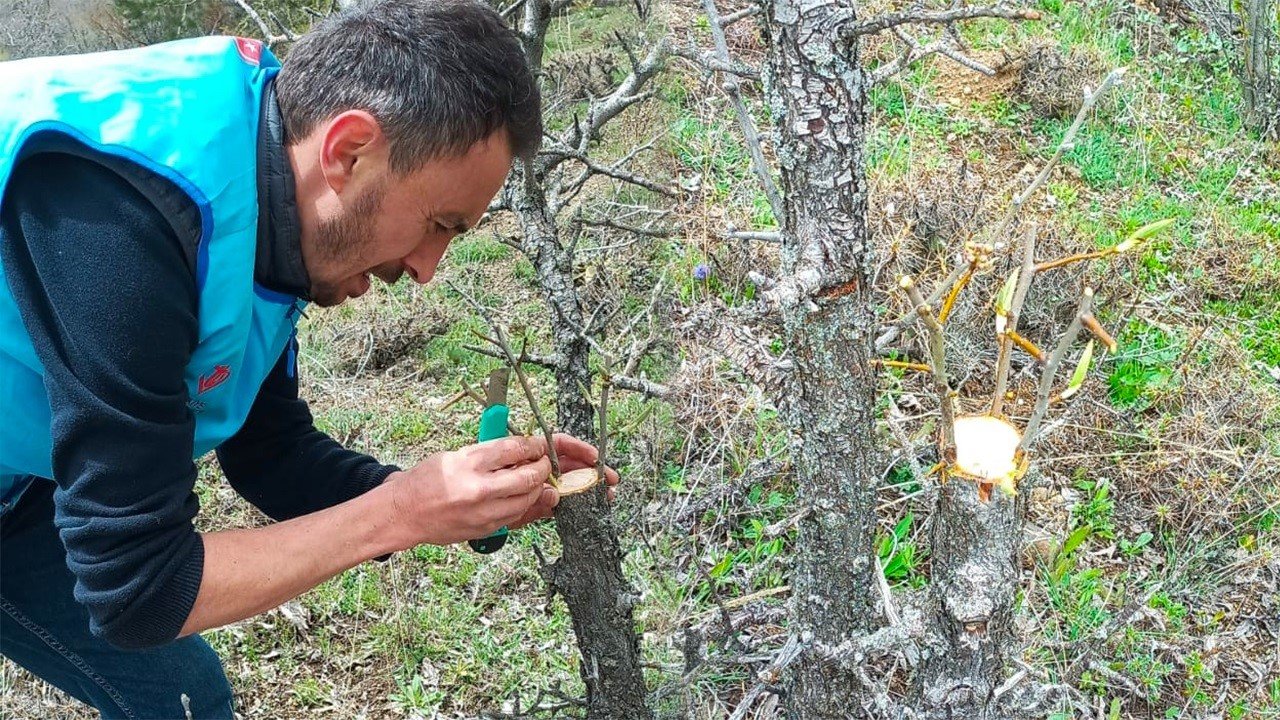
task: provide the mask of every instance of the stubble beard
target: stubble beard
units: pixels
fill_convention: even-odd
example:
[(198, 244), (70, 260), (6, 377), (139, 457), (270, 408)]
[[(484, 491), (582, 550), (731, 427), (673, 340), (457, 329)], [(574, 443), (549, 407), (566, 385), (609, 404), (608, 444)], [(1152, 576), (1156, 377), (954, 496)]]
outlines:
[(323, 307), (335, 306), (346, 300), (353, 276), (367, 268), (368, 251), (373, 243), (373, 232), (376, 215), (383, 202), (387, 187), (385, 181), (370, 188), (357, 199), (349, 211), (338, 217), (322, 222), (317, 229), (317, 239), (315, 249), (316, 263), (322, 270), (318, 274), (324, 277), (313, 277), (310, 290), (313, 303)]

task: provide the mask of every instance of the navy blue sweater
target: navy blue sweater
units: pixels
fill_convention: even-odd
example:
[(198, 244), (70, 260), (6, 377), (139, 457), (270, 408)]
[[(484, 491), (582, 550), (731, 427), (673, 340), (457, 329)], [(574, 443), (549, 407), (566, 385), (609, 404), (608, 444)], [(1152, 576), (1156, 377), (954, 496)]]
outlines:
[[(200, 587), (204, 545), (191, 524), (198, 510), (192, 454), (195, 419), (188, 408), (184, 372), (197, 340), (197, 296), (193, 254), (199, 234), (198, 214), (188, 198), (161, 177), (66, 144), (29, 154), (13, 171), (0, 208), (0, 244), (6, 275), (44, 369), (52, 416), (55, 518), (76, 583), (75, 596), (90, 612), (93, 632), (120, 647), (145, 648), (172, 640), (184, 624)], [(317, 430), (283, 355), (262, 387), (243, 428), (216, 451), (222, 467), (233, 488), (270, 517), (283, 520), (349, 500), (382, 482), (394, 468), (347, 449)], [(266, 147), (262, 165), (276, 168), (272, 193), (263, 184), (257, 275), (261, 283), (295, 294), (307, 285), (298, 250), (291, 177), (278, 145)]]

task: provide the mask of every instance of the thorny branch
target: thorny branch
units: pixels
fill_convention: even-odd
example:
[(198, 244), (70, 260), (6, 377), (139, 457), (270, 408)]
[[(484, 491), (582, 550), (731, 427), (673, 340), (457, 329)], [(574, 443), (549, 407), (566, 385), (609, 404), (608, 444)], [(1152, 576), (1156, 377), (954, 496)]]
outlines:
[(516, 374), (531, 410), (539, 427), (543, 432), (547, 445), (548, 455), (552, 468), (553, 477), (557, 478), (561, 475), (555, 444), (554, 435), (542, 415), (537, 398), (522, 367), (525, 357), (523, 346), (520, 357), (516, 356), (510, 345), (503, 327), (491, 315), (488, 310), (473, 297), (451, 282), (445, 281), (448, 286), (466, 300), (482, 317), (494, 331), (495, 337), (480, 336), (501, 350), (507, 362)]
[[(775, 218), (781, 218), (785, 215), (782, 196), (774, 181), (764, 158), (757, 130), (742, 98), (739, 79), (731, 74), (725, 74), (723, 88), (730, 97), (752, 161), (752, 167), (760, 181), (771, 209)], [(722, 63), (732, 64), (723, 28), (724, 23), (713, 0), (701, 0), (708, 15), (710, 29), (716, 46), (717, 55)]]
[(258, 27), (265, 43), (270, 47), (281, 42), (294, 42), (300, 37), (277, 20), (277, 24), (281, 25), (282, 34), (273, 34), (264, 19), (246, 0), (230, 0), (246, 14)]
[(957, 21), (982, 17), (994, 17), (1015, 20), (1038, 20), (1041, 16), (1039, 12), (1022, 8), (1010, 7), (1002, 3), (990, 6), (971, 6), (957, 7), (940, 11), (932, 11), (916, 8), (906, 11), (885, 13), (843, 29), (841, 35), (848, 40), (862, 36), (876, 33), (906, 24), (949, 24)]

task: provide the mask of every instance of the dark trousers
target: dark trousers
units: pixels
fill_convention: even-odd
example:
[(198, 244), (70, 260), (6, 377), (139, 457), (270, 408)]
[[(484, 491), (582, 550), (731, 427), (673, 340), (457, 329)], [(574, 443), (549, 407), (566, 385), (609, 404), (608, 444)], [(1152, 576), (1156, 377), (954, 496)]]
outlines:
[(53, 523), (52, 482), (36, 481), (0, 519), (0, 653), (68, 694), (98, 709), (103, 718), (196, 720), (233, 718), (231, 690), (216, 652), (199, 636), (189, 636), (158, 648), (140, 651), (121, 650), (90, 634), (88, 612), (73, 598), (73, 577), (66, 564), (66, 552)]

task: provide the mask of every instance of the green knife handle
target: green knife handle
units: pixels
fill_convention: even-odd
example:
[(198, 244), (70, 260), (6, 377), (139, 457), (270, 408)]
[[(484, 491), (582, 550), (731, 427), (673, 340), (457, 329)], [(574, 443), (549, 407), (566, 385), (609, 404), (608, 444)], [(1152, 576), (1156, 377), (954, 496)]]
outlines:
[[(486, 407), (481, 416), (478, 437), (479, 443), (508, 436), (507, 426), (509, 414), (508, 406), (499, 404)], [(495, 552), (504, 546), (508, 537), (508, 528), (504, 526), (493, 534), (484, 538), (471, 540), (467, 543), (476, 553), (487, 554)]]

